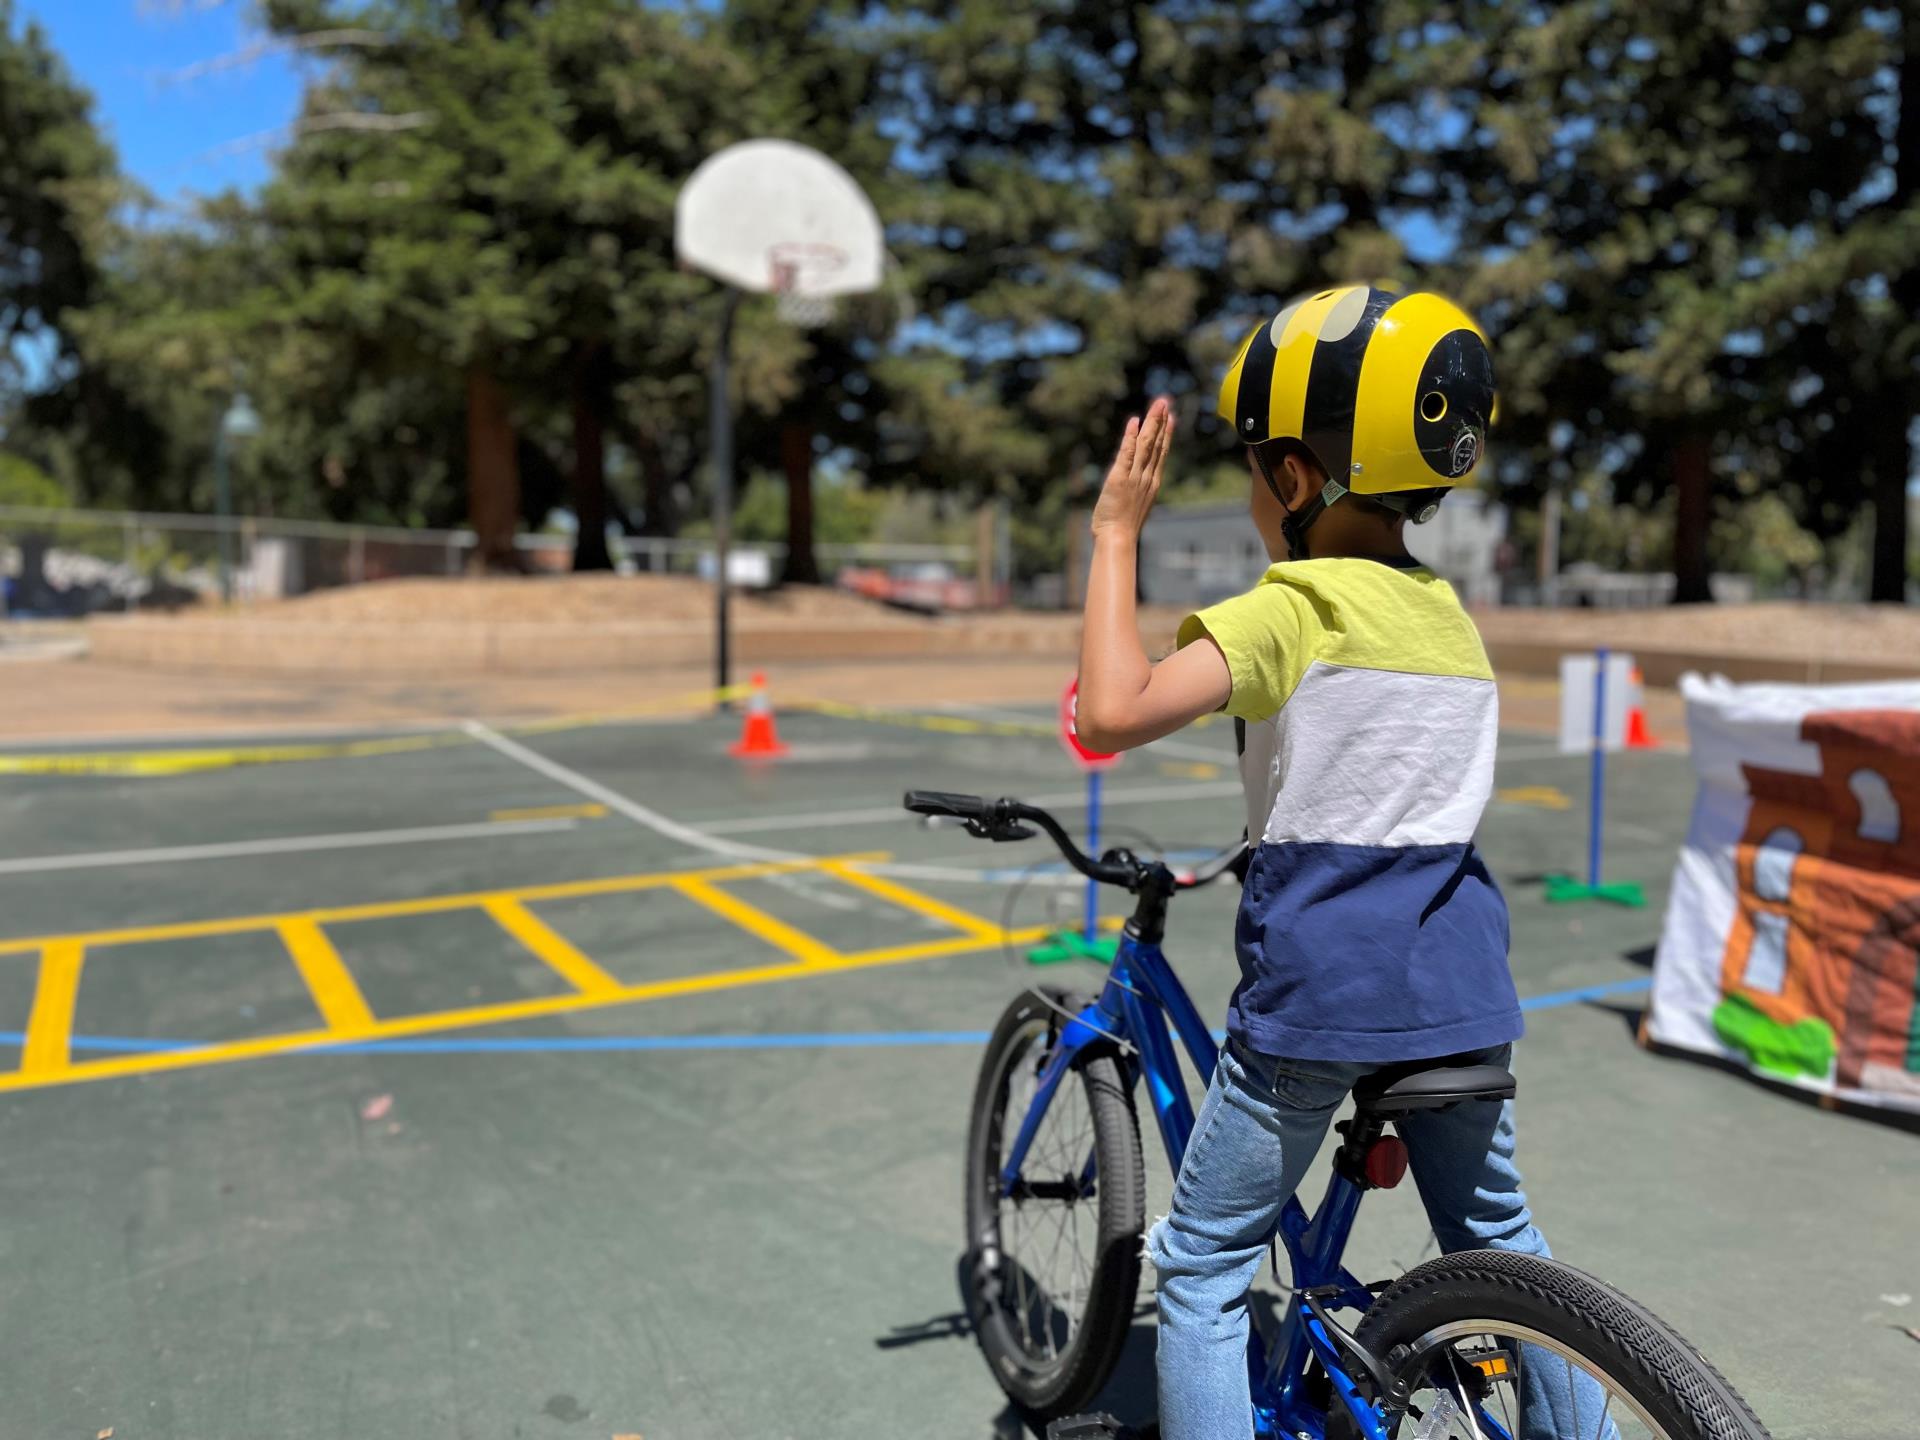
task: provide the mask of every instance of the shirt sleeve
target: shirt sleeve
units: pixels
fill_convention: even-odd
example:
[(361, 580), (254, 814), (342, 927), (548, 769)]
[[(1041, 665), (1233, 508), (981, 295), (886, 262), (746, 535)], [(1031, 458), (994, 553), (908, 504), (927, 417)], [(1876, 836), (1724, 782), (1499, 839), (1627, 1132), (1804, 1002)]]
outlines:
[(1185, 617), (1177, 634), (1177, 648), (1184, 648), (1204, 636), (1212, 638), (1228, 664), (1233, 689), (1222, 713), (1253, 722), (1268, 719), (1284, 705), (1307, 662), (1301, 598), (1289, 585), (1266, 582), (1243, 594)]

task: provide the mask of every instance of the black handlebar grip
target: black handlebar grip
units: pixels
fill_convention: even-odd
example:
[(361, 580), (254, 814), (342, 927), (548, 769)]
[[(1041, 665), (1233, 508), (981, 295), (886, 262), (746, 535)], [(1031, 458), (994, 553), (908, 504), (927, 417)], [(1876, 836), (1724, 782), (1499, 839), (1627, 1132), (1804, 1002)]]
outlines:
[(989, 802), (980, 796), (952, 793), (914, 790), (906, 792), (903, 798), (903, 805), (908, 811), (931, 816), (951, 816), (971, 820), (984, 820), (989, 813)]

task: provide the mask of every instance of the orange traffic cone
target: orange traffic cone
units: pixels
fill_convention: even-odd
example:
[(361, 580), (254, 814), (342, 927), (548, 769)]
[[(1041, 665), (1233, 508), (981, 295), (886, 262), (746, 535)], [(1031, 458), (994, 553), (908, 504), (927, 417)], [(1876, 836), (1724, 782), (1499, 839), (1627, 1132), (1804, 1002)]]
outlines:
[(1649, 730), (1643, 702), (1644, 685), (1641, 669), (1637, 665), (1631, 670), (1632, 700), (1627, 717), (1625, 749), (1644, 749), (1659, 748), (1661, 743)]
[(787, 754), (788, 750), (778, 738), (773, 711), (767, 694), (765, 673), (755, 671), (751, 676), (751, 691), (745, 713), (741, 739), (729, 748), (729, 753), (737, 757), (770, 758)]

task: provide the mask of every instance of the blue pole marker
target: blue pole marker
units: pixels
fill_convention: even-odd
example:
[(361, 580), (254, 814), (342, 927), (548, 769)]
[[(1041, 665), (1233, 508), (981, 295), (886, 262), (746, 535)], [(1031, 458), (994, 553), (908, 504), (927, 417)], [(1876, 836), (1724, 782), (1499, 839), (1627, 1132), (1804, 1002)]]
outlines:
[(1603, 885), (1601, 878), (1603, 844), (1606, 755), (1607, 673), (1610, 650), (1601, 646), (1595, 653), (1593, 724), (1590, 763), (1590, 814), (1587, 874), (1584, 885), (1570, 875), (1551, 875), (1546, 878), (1544, 898), (1553, 903), (1594, 899), (1601, 899), (1635, 908), (1646, 905), (1643, 891), (1637, 881)]
[(1596, 663), (1594, 716), (1590, 787), (1590, 819), (1588, 885), (1596, 890), (1600, 883), (1604, 798), (1606, 687), (1608, 649), (1600, 646), (1595, 653)]
[[(1097, 859), (1100, 854), (1100, 840), (1102, 773), (1099, 769), (1091, 769), (1088, 773), (1088, 853)], [(1089, 943), (1097, 939), (1098, 913), (1098, 885), (1090, 878), (1086, 884), (1084, 937)]]

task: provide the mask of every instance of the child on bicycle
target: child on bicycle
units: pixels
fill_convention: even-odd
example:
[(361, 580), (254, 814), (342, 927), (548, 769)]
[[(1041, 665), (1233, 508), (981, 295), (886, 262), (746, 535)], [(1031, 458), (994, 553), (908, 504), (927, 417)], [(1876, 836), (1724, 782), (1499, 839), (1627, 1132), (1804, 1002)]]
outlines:
[[(1175, 423), (1165, 397), (1128, 423), (1093, 516), (1093, 562), (1086, 598), (1077, 721), (1084, 742), (1105, 751), (1141, 746), (1214, 711), (1236, 718), (1251, 851), (1234, 937), (1242, 975), (1229, 1005), (1225, 1046), (1174, 1187), (1171, 1213), (1148, 1232), (1148, 1254), (1158, 1270), (1160, 1416), (1166, 1440), (1219, 1440), (1250, 1435), (1247, 1295), (1280, 1215), (1353, 1083), (1380, 1067), (1445, 1057), (1504, 1066), (1523, 1024), (1507, 962), (1508, 911), (1472, 840), (1491, 787), (1497, 728), (1496, 685), (1478, 633), (1450, 587), (1407, 552), (1404, 533), (1475, 472), (1496, 402), (1490, 356), (1476, 322), (1443, 297), (1351, 285), (1300, 299), (1247, 337), (1224, 377), (1218, 412), (1248, 449), (1252, 520), (1275, 563), (1251, 591), (1187, 617), (1173, 655), (1156, 665), (1144, 653), (1135, 621), (1136, 542), (1156, 495)], [(1515, 1169), (1511, 1102), (1483, 1101), (1400, 1121), (1422, 1201), (1443, 1249), (1498, 1248), (1546, 1256)]]

